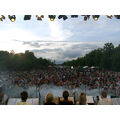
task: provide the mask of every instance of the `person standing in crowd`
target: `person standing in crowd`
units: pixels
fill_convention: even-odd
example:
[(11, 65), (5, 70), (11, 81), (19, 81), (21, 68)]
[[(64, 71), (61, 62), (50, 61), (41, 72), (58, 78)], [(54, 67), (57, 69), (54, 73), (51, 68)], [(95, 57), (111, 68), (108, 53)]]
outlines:
[(80, 95), (79, 100), (79, 105), (87, 105), (87, 102), (86, 104), (87, 100), (86, 95), (83, 91)]
[(52, 101), (54, 101), (54, 97), (52, 93), (48, 93), (46, 96), (44, 105), (57, 105)]
[(69, 95), (68, 91), (64, 91), (63, 94), (63, 96), (64, 100), (59, 102), (60, 105), (73, 105), (73, 102), (68, 100)]
[(18, 102), (17, 105), (30, 105), (30, 103), (26, 102), (28, 97), (28, 93), (25, 91), (24, 90), (21, 94), (21, 102)]
[(112, 105), (112, 103), (111, 99), (107, 98), (107, 94), (106, 91), (102, 91), (101, 94), (101, 99), (98, 103), (98, 105)]

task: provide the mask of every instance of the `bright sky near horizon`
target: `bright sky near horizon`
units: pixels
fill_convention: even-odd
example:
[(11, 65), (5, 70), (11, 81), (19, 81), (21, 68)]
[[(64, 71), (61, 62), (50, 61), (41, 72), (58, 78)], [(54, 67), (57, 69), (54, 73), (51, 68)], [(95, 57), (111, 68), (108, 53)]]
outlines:
[(87, 21), (84, 21), (82, 15), (77, 18), (71, 18), (69, 15), (67, 20), (60, 19), (56, 18), (54, 21), (50, 21), (50, 20), (46, 14), (45, 17), (42, 21), (37, 21), (35, 15), (32, 15), (31, 20), (25, 21), (23, 20), (24, 16), (25, 15), (16, 15), (16, 21), (12, 22), (9, 20), (7, 15), (5, 15), (6, 19), (2, 22), (0, 22), (0, 50), (5, 50), (9, 51), (14, 50), (16, 53), (21, 52), (25, 52), (23, 51), (28, 50), (33, 51), (36, 57), (41, 57), (49, 59), (56, 60), (56, 63), (60, 63), (65, 61), (68, 60), (76, 59), (78, 57), (84, 56), (84, 55), (92, 50), (96, 49), (100, 47), (103, 47), (105, 43), (110, 42), (112, 42), (117, 47), (120, 43), (120, 20), (115, 18), (109, 19), (105, 16), (100, 16), (100, 17), (97, 22), (93, 20), (92, 17)]

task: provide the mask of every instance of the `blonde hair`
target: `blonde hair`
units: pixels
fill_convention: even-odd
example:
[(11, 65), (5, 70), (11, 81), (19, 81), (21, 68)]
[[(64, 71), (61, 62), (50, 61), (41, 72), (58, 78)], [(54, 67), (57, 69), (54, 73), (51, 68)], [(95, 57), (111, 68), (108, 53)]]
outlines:
[(52, 93), (48, 93), (45, 98), (45, 102), (53, 102), (54, 97)]
[(79, 104), (82, 105), (86, 105), (87, 97), (86, 99), (86, 95), (83, 91), (80, 95), (79, 100)]

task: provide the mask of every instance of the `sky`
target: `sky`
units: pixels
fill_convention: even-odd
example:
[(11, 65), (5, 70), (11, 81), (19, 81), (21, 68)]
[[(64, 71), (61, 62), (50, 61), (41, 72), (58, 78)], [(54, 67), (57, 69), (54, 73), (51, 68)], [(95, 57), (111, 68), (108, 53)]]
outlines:
[(15, 22), (11, 22), (8, 17), (9, 16), (5, 15), (6, 19), (1, 22), (0, 23), (0, 50), (9, 51), (9, 52), (14, 49), (15, 53), (25, 52), (26, 49), (27, 50), (34, 52), (34, 54), (37, 58), (41, 57), (49, 59), (51, 59), (53, 62), (55, 59), (56, 63), (63, 63), (61, 62), (72, 60), (83, 56), (93, 50), (98, 48), (102, 48), (103, 47), (105, 43), (111, 42), (115, 45), (113, 46), (118, 46), (120, 43), (120, 19), (116, 19), (116, 18), (109, 19), (105, 16), (101, 16), (98, 20), (99, 21), (94, 21), (92, 17), (87, 21), (83, 21), (83, 16), (78, 15), (80, 16), (77, 18), (71, 18), (70, 14), (69, 16), (68, 14), (68, 19), (64, 21), (63, 19), (58, 19), (58, 15), (56, 15), (56, 19), (54, 21), (50, 21), (50, 20), (47, 15), (45, 15), (42, 21), (38, 21), (35, 16), (36, 15), (32, 15), (31, 20), (24, 21), (24, 15), (16, 15), (16, 19)]

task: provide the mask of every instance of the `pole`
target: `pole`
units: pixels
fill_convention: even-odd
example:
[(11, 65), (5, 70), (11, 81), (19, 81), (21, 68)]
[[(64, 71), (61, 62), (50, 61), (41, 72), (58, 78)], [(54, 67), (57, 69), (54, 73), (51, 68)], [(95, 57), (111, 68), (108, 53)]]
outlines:
[(100, 81), (99, 83), (99, 95), (100, 93)]
[(40, 90), (40, 86), (39, 88), (39, 106), (41, 102), (41, 100)]
[(86, 92), (86, 84), (85, 86), (85, 94)]
[(36, 99), (37, 97), (37, 85), (36, 87)]

